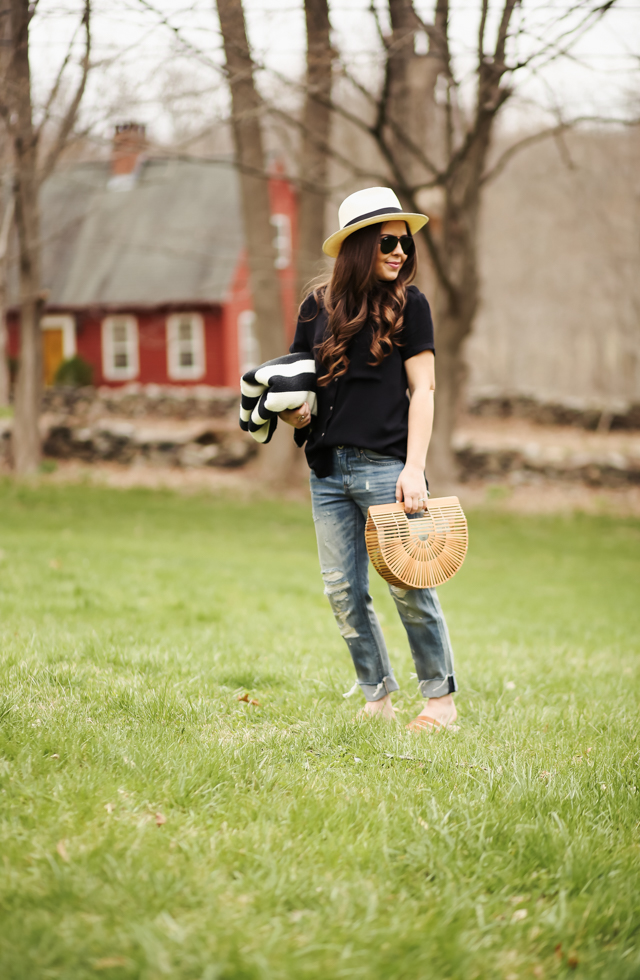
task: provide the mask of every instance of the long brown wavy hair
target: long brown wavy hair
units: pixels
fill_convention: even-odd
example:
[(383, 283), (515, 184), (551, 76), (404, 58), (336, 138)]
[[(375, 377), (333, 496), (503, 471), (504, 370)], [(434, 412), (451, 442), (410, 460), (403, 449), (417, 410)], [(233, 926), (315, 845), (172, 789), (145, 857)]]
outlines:
[(373, 325), (371, 352), (373, 356), (372, 365), (379, 365), (392, 351), (395, 339), (402, 327), (407, 287), (415, 276), (417, 267), (416, 250), (405, 261), (396, 279), (390, 282), (377, 280), (375, 269), (382, 222), (357, 230), (343, 241), (330, 280), (320, 284), (313, 291), (318, 306), (322, 302), (328, 314), (328, 322), (324, 340), (316, 350), (326, 372), (317, 381), (322, 386), (345, 374), (349, 366), (347, 350), (352, 339), (368, 321)]

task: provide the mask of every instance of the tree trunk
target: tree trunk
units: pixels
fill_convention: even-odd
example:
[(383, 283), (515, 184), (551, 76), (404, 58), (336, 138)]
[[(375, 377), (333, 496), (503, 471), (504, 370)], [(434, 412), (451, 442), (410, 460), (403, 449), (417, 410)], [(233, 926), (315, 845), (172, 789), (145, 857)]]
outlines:
[[(4, 288), (0, 285), (0, 408), (8, 407), (10, 400), (10, 379), (8, 363), (8, 334), (6, 320), (6, 312)], [(4, 275), (3, 270), (0, 269), (0, 277)]]
[(431, 491), (437, 496), (446, 495), (454, 491), (457, 481), (458, 467), (453, 446), (453, 437), (458, 417), (467, 371), (464, 356), (464, 342), (456, 339), (463, 334), (468, 335), (471, 329), (471, 322), (466, 328), (459, 318), (447, 313), (444, 309), (436, 309), (436, 392), (434, 426), (427, 459), (427, 470)]
[(16, 225), (18, 230), (19, 252), (20, 314), (20, 357), (16, 385), (14, 423), (12, 439), (12, 452), (15, 470), (20, 475), (28, 475), (37, 471), (41, 455), (41, 443), (38, 424), (42, 391), (42, 360), (40, 319), (42, 307), (40, 291), (39, 220), (37, 190), (30, 178), (35, 176), (30, 168), (20, 161), (21, 176), (16, 179)]
[(262, 103), (254, 82), (252, 60), (248, 44), (242, 0), (216, 0), (224, 47), (227, 71), (231, 93), (232, 125), (237, 164), (240, 174), (243, 219), (247, 248), (253, 306), (256, 316), (256, 332), (260, 347), (260, 360), (267, 360), (285, 354), (286, 346), (280, 284), (276, 269), (276, 253), (270, 207), (268, 179), (260, 120)]
[(464, 351), (466, 341), (471, 332), (478, 306), (480, 289), (477, 265), (478, 239), (478, 224), (482, 179), (489, 147), (493, 117), (479, 117), (474, 143), (465, 160), (450, 178), (445, 189), (445, 204), (440, 238), (438, 245), (442, 268), (436, 315), (436, 392), (434, 430), (428, 457), (429, 473), (438, 494), (450, 492), (457, 481), (458, 468), (453, 447), (453, 437), (467, 376), (467, 368)]
[(14, 183), (15, 217), (18, 240), (20, 300), (20, 359), (16, 388), (12, 450), (16, 472), (22, 476), (36, 472), (40, 460), (41, 448), (38, 421), (40, 410), (42, 379), (42, 364), (40, 318), (41, 309), (40, 256), (40, 238), (37, 169), (37, 138), (33, 129), (28, 40), (28, 30), (31, 13), (28, 0), (10, 0), (12, 53), (8, 63), (6, 77), (7, 102), (14, 117), (11, 121), (15, 158)]
[(2, 202), (4, 206), (0, 228), (0, 407), (8, 407), (10, 400), (10, 378), (8, 362), (8, 332), (6, 318), (7, 288), (7, 260), (8, 246), (14, 215), (14, 195), (10, 192), (4, 197), (9, 199)]
[(304, 182), (300, 192), (299, 203), (297, 274), (298, 297), (302, 299), (307, 286), (323, 269), (322, 245), (325, 235), (325, 212), (327, 197), (328, 159), (327, 147), (330, 139), (331, 111), (321, 100), (330, 98), (332, 85), (332, 65), (333, 53), (330, 41), (330, 26), (327, 0), (305, 0), (307, 44), (306, 96), (303, 117), (303, 141), (301, 157), (301, 175)]
[[(8, 333), (6, 319), (7, 281), (7, 253), (14, 212), (14, 201), (11, 183), (7, 178), (10, 171), (10, 148), (4, 131), (0, 137), (0, 163), (3, 173), (3, 178), (0, 187), (0, 199), (2, 210), (0, 222), (0, 407), (8, 407), (10, 400), (10, 377), (8, 361)], [(6, 14), (0, 18), (0, 79), (4, 80), (6, 76), (11, 36), (11, 23)]]

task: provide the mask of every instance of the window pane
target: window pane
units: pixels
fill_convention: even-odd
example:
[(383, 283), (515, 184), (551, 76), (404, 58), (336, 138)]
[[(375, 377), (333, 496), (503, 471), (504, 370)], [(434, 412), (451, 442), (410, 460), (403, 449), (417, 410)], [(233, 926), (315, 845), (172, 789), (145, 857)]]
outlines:
[(178, 335), (180, 341), (192, 341), (192, 324), (190, 320), (181, 320), (179, 324)]
[(181, 367), (193, 367), (195, 362), (192, 350), (181, 350), (179, 357), (179, 363)]
[(121, 322), (119, 323), (117, 322), (113, 324), (113, 339), (114, 343), (126, 343), (127, 339), (127, 333), (126, 324)]
[(118, 351), (114, 353), (114, 368), (126, 368), (129, 366), (127, 352), (125, 351)]

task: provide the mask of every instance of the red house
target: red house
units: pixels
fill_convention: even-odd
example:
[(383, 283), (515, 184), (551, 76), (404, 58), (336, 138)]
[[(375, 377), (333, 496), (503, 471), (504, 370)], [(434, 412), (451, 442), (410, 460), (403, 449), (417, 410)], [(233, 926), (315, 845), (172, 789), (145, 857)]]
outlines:
[[(196, 158), (154, 158), (146, 155), (145, 127), (131, 124), (117, 127), (111, 162), (80, 163), (53, 175), (44, 185), (41, 200), (43, 252), (43, 282), (48, 295), (42, 323), (45, 384), (51, 384), (61, 361), (77, 354), (92, 365), (94, 384), (115, 386), (131, 382), (238, 387), (241, 371), (260, 360), (252, 328), (254, 318), (249, 288), (238, 177), (232, 163)], [(269, 182), (277, 260), (274, 275), (279, 276), (288, 332), (293, 332), (296, 310), (294, 256), (296, 228), (296, 198), (291, 184), (276, 172)], [(19, 355), (18, 310), (14, 305), (9, 314), (9, 355)]]

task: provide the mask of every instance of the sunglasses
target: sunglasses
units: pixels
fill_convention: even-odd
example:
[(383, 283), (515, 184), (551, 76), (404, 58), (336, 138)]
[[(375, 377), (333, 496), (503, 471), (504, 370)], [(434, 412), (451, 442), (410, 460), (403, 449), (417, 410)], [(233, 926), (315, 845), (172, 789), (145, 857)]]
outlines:
[(390, 254), (395, 250), (399, 242), (403, 253), (407, 256), (411, 255), (414, 251), (415, 245), (414, 241), (411, 235), (396, 236), (388, 234), (382, 236), (379, 243), (382, 254)]

